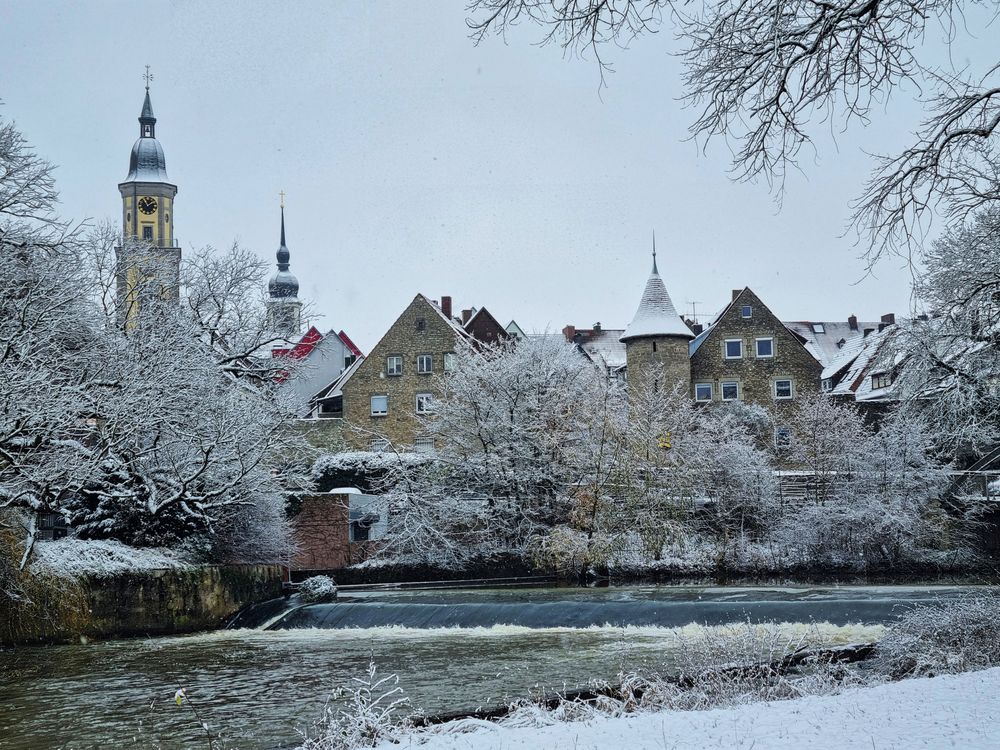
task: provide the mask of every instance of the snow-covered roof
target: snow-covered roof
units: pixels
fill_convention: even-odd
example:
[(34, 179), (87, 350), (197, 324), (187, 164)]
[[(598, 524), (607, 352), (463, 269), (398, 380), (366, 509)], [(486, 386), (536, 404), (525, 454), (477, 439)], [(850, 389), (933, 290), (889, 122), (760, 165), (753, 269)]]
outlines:
[(679, 336), (687, 338), (694, 338), (693, 334), (677, 312), (671, 300), (664, 283), (658, 272), (654, 256), (653, 267), (635, 315), (620, 338), (621, 341), (653, 336)]
[(791, 321), (783, 324), (805, 341), (805, 347), (825, 368), (841, 357), (844, 348), (848, 345), (864, 339), (864, 329), (877, 330), (881, 324), (877, 322), (857, 322), (853, 324), (846, 321)]
[(624, 333), (622, 329), (602, 329), (589, 332), (587, 338), (579, 343), (580, 347), (587, 355), (592, 360), (611, 370), (618, 369), (626, 365), (626, 347), (621, 339)]
[(853, 360), (849, 351), (845, 356), (846, 362), (841, 361), (842, 368), (846, 364), (846, 371), (843, 377), (829, 393), (834, 396), (847, 396), (859, 401), (875, 401), (884, 399), (892, 395), (893, 387), (891, 383), (885, 388), (874, 389), (872, 376), (881, 373), (891, 374), (894, 367), (899, 363), (897, 357), (888, 344), (898, 330), (895, 325), (891, 325), (862, 339), (860, 345), (852, 346)]

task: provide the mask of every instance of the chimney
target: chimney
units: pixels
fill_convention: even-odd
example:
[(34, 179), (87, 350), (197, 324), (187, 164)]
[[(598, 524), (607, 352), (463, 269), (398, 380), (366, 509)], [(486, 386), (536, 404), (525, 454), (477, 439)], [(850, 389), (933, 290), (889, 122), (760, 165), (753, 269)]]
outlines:
[(886, 325), (891, 325), (895, 324), (895, 317), (893, 313), (889, 313), (881, 316), (881, 322)]
[(733, 290), (732, 291), (732, 300), (735, 301), (736, 299), (742, 291), (741, 289), (735, 289)]
[(875, 331), (871, 328), (865, 328), (863, 331), (863, 337), (867, 337), (868, 336)]
[(856, 316), (852, 314), (847, 321), (849, 325), (850, 330), (854, 331), (858, 331), (858, 320)]
[(562, 330), (563, 335), (568, 342), (573, 342), (576, 335), (576, 331), (575, 326), (571, 325), (566, 325)]
[(593, 331), (596, 332), (601, 332), (601, 323), (596, 321), (593, 325)]
[(450, 321), (452, 318), (452, 296), (441, 296), (441, 309), (443, 313)]
[(465, 325), (468, 323), (472, 316), (472, 309), (463, 309), (461, 312), (462, 324)]
[(702, 324), (698, 323), (693, 323), (690, 327), (693, 333), (697, 335), (702, 333), (704, 329)]

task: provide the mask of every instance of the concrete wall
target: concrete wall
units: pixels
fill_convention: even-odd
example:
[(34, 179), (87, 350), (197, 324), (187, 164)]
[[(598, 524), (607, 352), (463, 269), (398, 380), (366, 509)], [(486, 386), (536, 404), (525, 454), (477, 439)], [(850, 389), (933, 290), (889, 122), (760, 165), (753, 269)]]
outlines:
[[(0, 623), (0, 645), (44, 641), (71, 641), (83, 636), (94, 638), (181, 633), (216, 628), (238, 611), (249, 604), (279, 597), (282, 593), (282, 567), (274, 565), (249, 565), (245, 566), (205, 566), (184, 570), (154, 570), (103, 578), (82, 578), (76, 583), (48, 594), (50, 599), (43, 611), (60, 614), (46, 618), (10, 618), (17, 623), (16, 628)], [(73, 612), (68, 611), (58, 602), (66, 596), (74, 600)]]

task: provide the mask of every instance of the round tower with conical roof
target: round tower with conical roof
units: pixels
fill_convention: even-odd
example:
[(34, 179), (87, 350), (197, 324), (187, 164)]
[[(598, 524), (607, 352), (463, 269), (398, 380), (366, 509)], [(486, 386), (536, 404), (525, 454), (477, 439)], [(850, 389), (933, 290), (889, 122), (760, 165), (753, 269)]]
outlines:
[(655, 244), (654, 240), (652, 269), (636, 312), (620, 339), (626, 346), (627, 374), (629, 388), (633, 390), (644, 387), (672, 389), (679, 384), (686, 392), (690, 390), (691, 377), (689, 343), (695, 336), (677, 312), (657, 268)]
[(276, 254), (277, 270), (268, 282), (268, 309), (269, 327), (273, 333), (287, 340), (297, 336), (301, 333), (301, 317), (302, 303), (298, 298), (299, 282), (290, 270), (290, 252), (286, 244), (284, 207), (282, 199), (281, 210), (280, 244)]

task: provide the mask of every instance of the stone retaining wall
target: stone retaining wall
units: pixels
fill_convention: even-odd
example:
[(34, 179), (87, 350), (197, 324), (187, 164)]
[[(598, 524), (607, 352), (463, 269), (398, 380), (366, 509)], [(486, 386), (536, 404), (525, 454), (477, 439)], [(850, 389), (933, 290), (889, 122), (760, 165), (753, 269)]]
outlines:
[[(246, 605), (282, 596), (282, 567), (274, 565), (247, 565), (243, 566), (204, 566), (186, 569), (144, 571), (111, 577), (84, 577), (60, 590), (51, 592), (52, 601), (43, 610), (54, 614), (49, 618), (11, 618), (10, 623), (0, 622), (0, 644), (63, 641), (72, 641), (82, 637), (99, 638), (182, 633), (217, 628)], [(70, 613), (56, 601), (57, 597), (73, 597), (75, 605)]]

